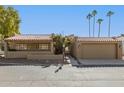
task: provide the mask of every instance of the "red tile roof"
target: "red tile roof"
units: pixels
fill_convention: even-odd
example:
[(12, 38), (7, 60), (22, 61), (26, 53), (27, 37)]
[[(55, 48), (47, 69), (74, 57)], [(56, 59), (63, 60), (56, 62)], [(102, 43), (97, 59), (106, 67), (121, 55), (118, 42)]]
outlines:
[(78, 36), (77, 41), (123, 41), (115, 37), (109, 37), (111, 38), (107, 37), (79, 37)]
[(53, 39), (49, 36), (51, 35), (18, 35), (4, 39), (7, 41), (8, 40), (12, 40), (10, 41), (15, 40), (51, 40)]
[(120, 40), (124, 41), (124, 36), (119, 36), (118, 38), (117, 36), (118, 40)]

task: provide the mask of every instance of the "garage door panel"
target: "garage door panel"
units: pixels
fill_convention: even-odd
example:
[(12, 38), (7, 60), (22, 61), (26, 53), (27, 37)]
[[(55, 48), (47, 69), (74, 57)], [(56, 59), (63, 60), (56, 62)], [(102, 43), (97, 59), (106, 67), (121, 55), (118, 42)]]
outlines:
[(81, 51), (83, 52), (81, 52), (82, 58), (87, 59), (115, 59), (116, 57), (116, 45), (114, 44), (83, 44), (82, 47)]

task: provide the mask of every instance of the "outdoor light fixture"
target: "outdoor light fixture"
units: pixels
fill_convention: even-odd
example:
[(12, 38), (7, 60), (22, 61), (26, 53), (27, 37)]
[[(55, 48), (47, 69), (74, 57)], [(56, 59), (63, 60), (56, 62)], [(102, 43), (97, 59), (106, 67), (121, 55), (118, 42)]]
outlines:
[(79, 49), (80, 45), (80, 43), (78, 46)]
[(121, 48), (121, 44), (119, 44), (119, 48)]

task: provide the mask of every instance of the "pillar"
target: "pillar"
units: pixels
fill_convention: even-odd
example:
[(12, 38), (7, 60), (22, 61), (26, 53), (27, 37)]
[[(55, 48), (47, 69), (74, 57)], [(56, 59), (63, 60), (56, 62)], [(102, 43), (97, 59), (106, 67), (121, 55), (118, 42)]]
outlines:
[(53, 42), (51, 42), (51, 53), (54, 54), (54, 49)]
[(7, 46), (7, 42), (4, 41), (4, 54), (6, 59), (7, 57), (7, 50), (8, 52)]
[(122, 42), (119, 42), (117, 45), (117, 59), (122, 59)]

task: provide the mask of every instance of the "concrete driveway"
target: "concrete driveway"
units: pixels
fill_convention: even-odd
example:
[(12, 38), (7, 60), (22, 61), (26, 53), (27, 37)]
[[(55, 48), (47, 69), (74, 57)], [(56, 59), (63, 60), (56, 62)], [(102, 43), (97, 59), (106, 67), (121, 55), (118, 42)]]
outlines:
[(72, 66), (83, 67), (124, 67), (124, 60), (123, 60), (119, 59), (121, 60), (111, 59), (88, 59), (90, 60), (86, 59), (76, 59), (72, 57), (68, 57), (70, 58), (70, 64), (71, 62)]
[[(97, 67), (81, 68), (73, 67), (70, 65), (63, 65), (61, 69), (60, 67), (62, 65), (54, 66), (56, 65), (52, 65), (47, 67), (41, 66), (0, 66), (0, 86), (8, 86), (13, 87), (11, 86), (19, 87), (17, 86), (30, 87), (32, 86), (37, 87), (43, 86), (54, 87), (58, 87), (63, 86), (61, 87), (78, 86), (91, 86), (89, 87), (98, 86), (124, 86), (124, 67)], [(59, 67), (60, 69), (58, 69)]]

